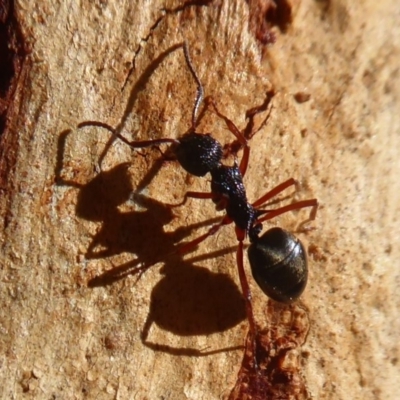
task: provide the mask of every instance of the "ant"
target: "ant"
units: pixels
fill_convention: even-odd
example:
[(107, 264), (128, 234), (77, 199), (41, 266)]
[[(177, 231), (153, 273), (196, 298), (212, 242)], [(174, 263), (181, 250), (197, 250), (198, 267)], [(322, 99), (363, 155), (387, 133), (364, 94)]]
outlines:
[[(183, 201), (180, 205), (185, 203), (188, 198), (211, 199), (219, 212), (223, 210), (227, 213), (220, 222), (210, 227), (206, 233), (178, 247), (173, 253), (183, 254), (191, 250), (210, 236), (214, 235), (222, 226), (234, 223), (238, 244), (236, 256), (238, 272), (242, 290), (245, 299), (246, 311), (249, 322), (249, 335), (252, 339), (254, 349), (256, 348), (257, 328), (255, 322), (251, 300), (251, 293), (244, 269), (243, 255), (244, 241), (248, 236), (251, 244), (248, 249), (248, 255), (253, 276), (258, 285), (267, 296), (279, 302), (290, 303), (296, 300), (302, 293), (307, 283), (308, 272), (306, 252), (301, 242), (292, 234), (278, 227), (272, 228), (260, 236), (263, 222), (274, 218), (287, 212), (304, 208), (311, 208), (309, 220), (315, 219), (318, 203), (316, 199), (303, 200), (276, 209), (268, 210), (261, 207), (289, 187), (297, 185), (293, 177), (275, 187), (253, 203), (248, 202), (243, 181), (248, 165), (250, 153), (249, 140), (254, 136), (252, 119), (254, 115), (267, 108), (274, 94), (273, 90), (268, 92), (266, 101), (262, 106), (253, 108), (245, 114), (250, 121), (247, 127), (242, 133), (232, 121), (219, 111), (213, 99), (208, 98), (205, 109), (212, 107), (215, 114), (223, 120), (236, 139), (226, 147), (228, 155), (234, 155), (235, 160), (232, 166), (223, 164), (224, 150), (221, 144), (210, 135), (196, 132), (198, 111), (204, 99), (204, 89), (195, 71), (189, 53), (187, 41), (183, 45), (184, 55), (188, 68), (197, 84), (197, 90), (189, 130), (178, 139), (166, 138), (143, 141), (129, 141), (111, 127), (103, 123), (84, 122), (77, 126), (96, 125), (108, 129), (120, 140), (134, 149), (170, 144), (167, 155), (171, 159), (175, 159), (190, 174), (201, 177), (209, 173), (211, 177), (211, 192), (187, 192)], [(243, 151), (240, 163), (236, 161), (239, 150)], [(150, 267), (144, 266), (137, 270), (141, 274)], [(253, 363), (257, 367), (257, 359)]]

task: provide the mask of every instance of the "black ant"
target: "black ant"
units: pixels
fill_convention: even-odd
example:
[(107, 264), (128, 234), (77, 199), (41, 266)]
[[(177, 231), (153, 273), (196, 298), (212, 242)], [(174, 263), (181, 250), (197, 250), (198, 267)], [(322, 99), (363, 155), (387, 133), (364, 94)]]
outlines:
[[(253, 346), (256, 347), (257, 330), (253, 314), (250, 290), (244, 269), (243, 256), (244, 240), (248, 236), (251, 243), (248, 249), (250, 265), (254, 279), (267, 296), (279, 302), (290, 303), (297, 299), (303, 291), (307, 282), (308, 272), (306, 252), (302, 244), (294, 235), (278, 227), (272, 228), (260, 236), (263, 222), (290, 211), (311, 207), (310, 220), (315, 219), (318, 203), (316, 199), (304, 200), (271, 210), (261, 209), (263, 205), (289, 187), (296, 185), (296, 181), (292, 178), (275, 187), (253, 203), (248, 202), (243, 181), (248, 166), (250, 151), (248, 141), (256, 133), (252, 131), (252, 122), (248, 124), (249, 129), (241, 132), (234, 123), (218, 110), (214, 101), (209, 98), (205, 107), (212, 107), (217, 116), (224, 120), (229, 130), (237, 139), (227, 147), (229, 154), (235, 155), (235, 163), (231, 166), (223, 165), (224, 151), (222, 145), (210, 135), (196, 132), (197, 114), (204, 97), (204, 89), (195, 71), (185, 42), (183, 46), (186, 63), (197, 85), (197, 91), (189, 130), (178, 139), (166, 138), (143, 141), (129, 141), (106, 124), (100, 123), (81, 123), (79, 127), (91, 124), (106, 128), (122, 141), (134, 149), (170, 144), (168, 151), (169, 157), (175, 158), (188, 173), (200, 177), (210, 173), (211, 177), (211, 192), (187, 192), (183, 204), (187, 198), (210, 199), (215, 203), (217, 210), (225, 210), (226, 214), (220, 223), (211, 226), (206, 233), (178, 247), (174, 253), (184, 254), (218, 231), (222, 226), (234, 223), (238, 242), (237, 255), (237, 265), (241, 285), (246, 304), (246, 310), (250, 328), (250, 335), (253, 339)], [(270, 90), (265, 104), (248, 111), (246, 117), (250, 119), (256, 114), (267, 107), (274, 94)], [(243, 152), (239, 165), (236, 163), (236, 153), (242, 148)], [(149, 267), (141, 267), (140, 275)]]

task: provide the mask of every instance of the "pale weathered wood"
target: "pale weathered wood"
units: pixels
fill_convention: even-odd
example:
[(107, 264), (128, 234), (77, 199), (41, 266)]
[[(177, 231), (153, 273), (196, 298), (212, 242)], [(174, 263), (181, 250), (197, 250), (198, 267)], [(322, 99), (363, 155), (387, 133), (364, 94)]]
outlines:
[[(310, 251), (310, 282), (301, 300), (309, 308), (310, 332), (303, 348), (304, 373), (310, 393), (315, 399), (394, 399), (398, 397), (399, 367), (399, 242), (400, 56), (399, 4), (396, 0), (353, 2), (344, 1), (291, 1), (293, 16), (286, 33), (277, 31), (277, 42), (262, 53), (248, 27), (248, 4), (244, 1), (215, 1), (206, 6), (169, 1), (133, 2), (128, 1), (56, 2), (50, 0), (38, 2), (20, 1), (15, 5), (23, 30), (33, 45), (20, 97), (15, 102), (8, 135), (16, 135), (16, 160), (3, 201), (5, 217), (2, 232), (0, 338), (2, 352), (0, 380), (1, 398), (178, 399), (225, 399), (233, 389), (243, 350), (222, 351), (206, 356), (188, 355), (190, 349), (208, 352), (243, 345), (247, 329), (238, 284), (234, 254), (235, 239), (232, 227), (227, 227), (186, 258), (200, 257), (194, 262), (165, 261), (151, 268), (136, 285), (132, 275), (111, 285), (91, 288), (87, 284), (93, 277), (136, 258), (151, 259), (173, 247), (174, 230), (216, 217), (211, 201), (192, 200), (174, 211), (175, 219), (162, 204), (179, 202), (186, 190), (208, 190), (207, 179), (189, 178), (175, 163), (168, 163), (151, 175), (147, 174), (160, 153), (146, 150), (143, 157), (116, 141), (106, 153), (100, 176), (97, 163), (110, 138), (110, 133), (100, 128), (75, 129), (81, 121), (98, 120), (118, 127), (127, 138), (177, 137), (188, 129), (195, 87), (178, 46), (186, 37), (196, 68), (208, 95), (213, 95), (222, 111), (243, 128), (245, 110), (261, 103), (271, 84), (277, 92), (269, 122), (252, 140), (251, 162), (245, 180), (250, 200), (256, 199), (276, 184), (292, 176), (301, 182), (297, 199), (317, 197), (322, 204), (312, 230), (298, 233)], [(232, 138), (222, 122), (208, 113), (198, 129), (226, 142)], [(272, 223), (294, 230), (308, 215), (304, 211), (283, 216)], [(88, 257), (95, 234), (110, 255)], [(154, 320), (148, 331), (148, 340), (158, 345), (160, 350), (144, 346), (140, 337), (150, 314)], [(268, 301), (252, 283), (258, 317)], [(139, 188), (146, 198), (132, 199), (131, 192)], [(298, 102), (299, 92), (310, 96), (309, 102)], [(218, 258), (211, 253), (226, 249)], [(164, 345), (178, 350), (165, 352)], [(188, 230), (183, 237), (197, 234)]]

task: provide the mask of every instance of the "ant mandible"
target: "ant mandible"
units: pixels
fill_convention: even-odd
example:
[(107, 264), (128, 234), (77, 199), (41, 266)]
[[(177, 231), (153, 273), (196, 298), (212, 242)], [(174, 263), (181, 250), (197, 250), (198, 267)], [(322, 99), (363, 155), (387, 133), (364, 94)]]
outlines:
[[(186, 63), (197, 85), (197, 90), (189, 130), (178, 139), (166, 138), (143, 141), (129, 141), (106, 124), (95, 123), (112, 131), (115, 136), (132, 148), (142, 148), (170, 144), (168, 151), (188, 173), (200, 177), (210, 173), (211, 177), (211, 192), (187, 192), (182, 205), (189, 198), (210, 199), (214, 202), (217, 210), (225, 210), (226, 214), (220, 223), (211, 226), (207, 232), (195, 239), (181, 245), (173, 252), (182, 254), (188, 252), (210, 236), (215, 234), (222, 226), (234, 223), (238, 245), (236, 257), (240, 282), (246, 305), (246, 310), (255, 349), (257, 331), (251, 301), (251, 293), (244, 269), (243, 255), (244, 241), (248, 235), (251, 244), (248, 249), (249, 262), (254, 279), (266, 295), (276, 301), (290, 303), (297, 299), (303, 291), (307, 282), (308, 272), (306, 252), (301, 242), (292, 234), (278, 227), (272, 228), (260, 236), (263, 222), (274, 218), (286, 212), (311, 207), (310, 220), (315, 219), (318, 203), (316, 199), (303, 200), (271, 210), (262, 209), (261, 207), (289, 187), (297, 185), (293, 177), (275, 187), (253, 203), (248, 202), (243, 181), (248, 165), (250, 153), (248, 141), (256, 133), (247, 131), (241, 132), (232, 121), (221, 113), (212, 99), (208, 99), (206, 107), (211, 106), (216, 115), (224, 120), (229, 130), (237, 138), (227, 147), (229, 153), (235, 155), (235, 163), (231, 166), (222, 164), (224, 153), (222, 145), (210, 135), (196, 132), (197, 115), (204, 98), (204, 89), (195, 71), (189, 53), (186, 40), (183, 45)], [(267, 95), (266, 104), (251, 110), (246, 114), (246, 118), (251, 118), (262, 109), (267, 107), (274, 94), (271, 90)], [(239, 165), (236, 161), (236, 154), (240, 150), (244, 150)], [(140, 274), (148, 268), (144, 267)], [(80, 127), (88, 124), (83, 122)]]

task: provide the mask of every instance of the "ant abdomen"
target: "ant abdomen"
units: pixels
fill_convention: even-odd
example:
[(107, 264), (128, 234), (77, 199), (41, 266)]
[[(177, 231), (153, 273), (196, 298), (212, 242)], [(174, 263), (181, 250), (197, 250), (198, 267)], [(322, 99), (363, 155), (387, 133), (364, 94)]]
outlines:
[(297, 299), (301, 294), (306, 286), (308, 275), (307, 259), (304, 247), (300, 240), (290, 233), (280, 228), (276, 227), (267, 231), (261, 236), (254, 239), (248, 250), (248, 254), (251, 268), (254, 279), (265, 294), (274, 300), (285, 303), (289, 303)]
[(193, 175), (200, 177), (215, 169), (220, 163), (222, 158), (223, 152), (221, 144), (209, 134), (200, 134), (193, 132), (188, 132), (179, 139), (179, 142), (174, 150), (177, 160), (186, 171)]

